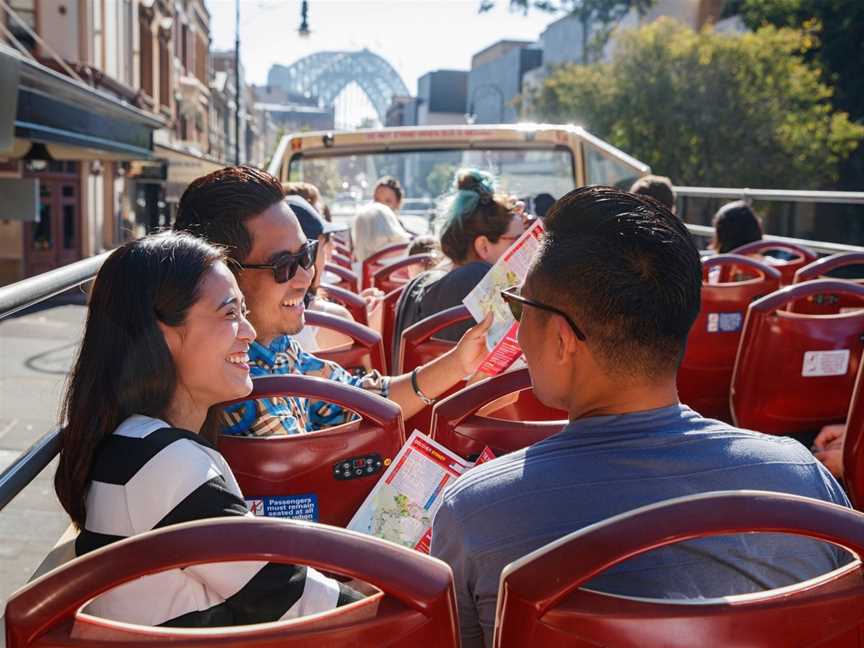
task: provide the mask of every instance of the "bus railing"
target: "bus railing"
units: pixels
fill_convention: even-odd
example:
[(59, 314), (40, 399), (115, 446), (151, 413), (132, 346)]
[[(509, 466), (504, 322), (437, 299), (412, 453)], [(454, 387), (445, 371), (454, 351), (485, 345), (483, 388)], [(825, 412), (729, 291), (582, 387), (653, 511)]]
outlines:
[(840, 191), (819, 191), (731, 188), (676, 186), (674, 189), (678, 197), (711, 198), (717, 198), (727, 200), (749, 200), (815, 203), (858, 204), (864, 204), (864, 192)]
[[(778, 242), (791, 244), (808, 248), (819, 254), (828, 255), (840, 253), (856, 252), (860, 252), (864, 251), (864, 247), (850, 245), (831, 242), (819, 241), (773, 235), (764, 235), (764, 239)], [(714, 227), (687, 223), (687, 226), (691, 233), (700, 238), (709, 239), (713, 238), (714, 234)]]
[[(82, 285), (93, 279), (109, 253), (107, 252), (24, 280), (4, 287), (0, 287), (0, 320), (66, 291)], [(26, 450), (19, 455), (0, 475), (0, 510), (4, 509), (33, 479), (40, 474), (59, 452), (59, 426), (42, 436)]]

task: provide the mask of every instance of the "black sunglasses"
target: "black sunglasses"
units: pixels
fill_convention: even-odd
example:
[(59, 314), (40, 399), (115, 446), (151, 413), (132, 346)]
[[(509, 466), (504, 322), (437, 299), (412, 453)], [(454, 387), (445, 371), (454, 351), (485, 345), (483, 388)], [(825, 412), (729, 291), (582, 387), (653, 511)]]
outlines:
[(318, 248), (318, 240), (307, 241), (301, 250), (295, 253), (282, 255), (272, 264), (237, 264), (244, 269), (268, 269), (273, 271), (274, 279), (276, 283), (284, 283), (292, 279), (296, 274), (298, 267), (303, 267), (304, 270), (308, 270), (314, 266), (316, 260)]
[(515, 286), (501, 291), (501, 296), (507, 304), (513, 316), (516, 321), (521, 321), (523, 309), (523, 305), (527, 305), (556, 314), (564, 318), (572, 329), (577, 338), (581, 341), (586, 341), (586, 336), (579, 327), (568, 314), (557, 308), (526, 298), (520, 294), (520, 290), (518, 286)]

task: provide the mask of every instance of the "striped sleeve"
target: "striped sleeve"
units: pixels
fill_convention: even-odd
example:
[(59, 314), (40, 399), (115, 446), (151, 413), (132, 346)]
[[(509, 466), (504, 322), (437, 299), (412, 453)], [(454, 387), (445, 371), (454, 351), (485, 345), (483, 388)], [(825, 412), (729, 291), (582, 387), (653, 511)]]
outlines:
[[(186, 432), (163, 428), (140, 438), (114, 435), (98, 459), (88, 496), (87, 519), (77, 544), (79, 554), (119, 538), (183, 522), (218, 517), (250, 515), (227, 465), (216, 450)], [(262, 562), (236, 562), (200, 565), (144, 577), (114, 589), (91, 604), (91, 613), (127, 622), (188, 627), (249, 624), (299, 616), (327, 610), (360, 597), (352, 590), (310, 568)]]

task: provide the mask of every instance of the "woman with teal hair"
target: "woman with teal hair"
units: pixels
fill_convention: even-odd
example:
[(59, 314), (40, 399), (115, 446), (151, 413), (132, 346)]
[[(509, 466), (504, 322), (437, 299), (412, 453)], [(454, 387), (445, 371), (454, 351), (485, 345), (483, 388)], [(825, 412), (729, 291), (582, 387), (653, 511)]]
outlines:
[[(462, 304), (463, 299), (480, 281), (492, 266), (524, 231), (523, 220), (510, 196), (496, 192), (495, 179), (491, 174), (477, 169), (461, 169), (456, 174), (454, 191), (441, 202), (440, 247), (448, 261), (445, 267), (428, 271), (418, 276), (407, 286), (398, 306), (395, 339), (399, 339), (402, 330), (423, 319), (448, 308)], [(458, 341), (471, 322), (447, 328), (436, 336), (443, 339)]]

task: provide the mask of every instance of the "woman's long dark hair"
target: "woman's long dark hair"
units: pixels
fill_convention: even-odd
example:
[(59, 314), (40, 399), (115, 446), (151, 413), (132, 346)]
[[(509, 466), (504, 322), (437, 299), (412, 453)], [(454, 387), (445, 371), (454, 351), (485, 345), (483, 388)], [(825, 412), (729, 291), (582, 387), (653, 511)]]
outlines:
[(61, 437), (60, 459), (55, 477), (55, 489), (61, 503), (79, 529), (83, 526), (86, 514), (85, 503), (93, 461), (101, 443), (127, 418), (135, 414), (162, 418), (175, 392), (177, 380), (175, 365), (158, 323), (176, 327), (183, 323), (190, 307), (197, 301), (202, 280), (207, 271), (224, 258), (221, 250), (188, 234), (164, 233), (128, 243), (111, 254), (99, 271), (92, 291), (84, 334), (77, 360), (69, 379), (63, 404), (61, 420), (66, 422)]

